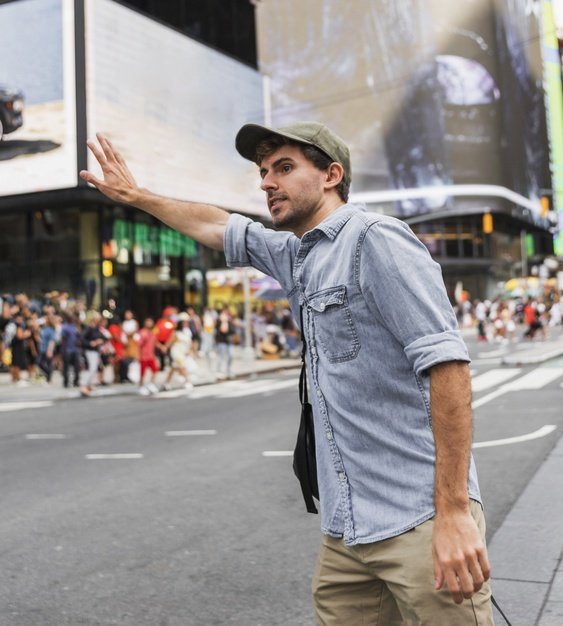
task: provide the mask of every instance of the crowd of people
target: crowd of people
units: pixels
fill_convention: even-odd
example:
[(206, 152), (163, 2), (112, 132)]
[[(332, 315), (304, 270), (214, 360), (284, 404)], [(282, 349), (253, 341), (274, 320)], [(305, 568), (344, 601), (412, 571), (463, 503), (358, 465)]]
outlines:
[[(246, 326), (235, 307), (206, 308), (199, 312), (191, 306), (181, 310), (173, 306), (166, 306), (160, 315), (139, 320), (131, 310), (120, 311), (112, 299), (100, 310), (87, 307), (84, 301), (71, 299), (67, 293), (49, 292), (42, 300), (31, 299), (25, 294), (3, 294), (0, 298), (0, 366), (9, 370), (13, 384), (24, 386), (36, 382), (51, 383), (53, 372), (60, 371), (64, 387), (77, 386), (83, 396), (90, 396), (95, 386), (110, 382), (139, 384), (140, 394), (146, 395), (168, 389), (179, 380), (188, 391), (192, 389), (191, 374), (196, 372), (202, 362), (215, 376), (231, 378), (235, 346), (246, 346), (245, 330)], [(259, 358), (270, 359), (300, 355), (300, 336), (289, 310), (271, 306), (261, 306), (252, 311), (250, 322), (251, 336), (249, 344)]]
[(562, 332), (563, 308), (560, 291), (555, 289), (540, 297), (521, 297), (505, 299), (485, 300), (466, 300), (455, 307), (460, 327), (476, 327), (478, 342), (515, 342), (519, 340), (547, 339), (550, 331)]

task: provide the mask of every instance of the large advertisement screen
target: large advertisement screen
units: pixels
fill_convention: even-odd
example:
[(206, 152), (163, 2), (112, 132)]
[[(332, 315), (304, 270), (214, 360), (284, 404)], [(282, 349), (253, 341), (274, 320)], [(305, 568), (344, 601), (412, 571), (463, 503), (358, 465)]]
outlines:
[(73, 0), (17, 0), (0, 4), (0, 196), (73, 187), (77, 184), (76, 128)]
[(338, 0), (288, 0), (282, 3), (264, 2), (257, 5), (260, 69), (271, 78), (272, 123), (279, 126), (300, 119), (315, 119), (328, 124), (350, 144), (353, 160), (352, 194), (395, 199), (381, 208), (402, 217), (468, 206), (492, 208), (501, 197), (514, 199), (539, 212), (541, 190), (550, 184), (543, 98), (539, 27), (541, 3), (518, 0), (461, 0), (449, 3), (438, 0), (358, 0), (349, 3)]
[[(183, 199), (211, 203), (230, 209), (257, 214), (266, 214), (256, 166), (240, 157), (234, 147), (235, 134), (243, 123), (263, 120), (263, 99), (262, 78), (258, 72), (167, 27), (110, 0), (87, 0), (86, 5), (86, 37), (88, 134), (92, 138), (97, 131), (107, 134), (125, 157), (138, 183), (158, 193)], [(97, 166), (90, 156), (89, 167), (96, 172)]]

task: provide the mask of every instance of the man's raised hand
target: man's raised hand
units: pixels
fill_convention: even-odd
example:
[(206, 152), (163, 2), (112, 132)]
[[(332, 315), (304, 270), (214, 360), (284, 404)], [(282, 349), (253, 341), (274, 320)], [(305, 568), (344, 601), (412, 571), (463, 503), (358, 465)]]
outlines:
[(80, 173), (81, 178), (98, 189), (107, 196), (113, 200), (130, 204), (134, 204), (139, 192), (139, 188), (124, 159), (107, 138), (98, 132), (96, 135), (99, 145), (93, 141), (87, 141), (88, 147), (102, 168), (103, 179), (101, 181), (90, 172), (83, 169)]

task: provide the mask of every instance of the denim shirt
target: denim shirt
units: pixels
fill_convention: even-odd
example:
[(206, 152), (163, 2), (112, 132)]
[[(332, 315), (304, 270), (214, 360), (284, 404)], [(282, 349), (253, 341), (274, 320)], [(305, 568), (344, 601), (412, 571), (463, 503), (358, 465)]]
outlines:
[[(470, 361), (446, 293), (440, 267), (405, 223), (393, 218), (366, 212), (362, 206), (347, 204), (338, 209), (300, 239), (289, 233), (270, 230), (244, 216), (230, 215), (224, 238), (226, 260), (229, 266), (252, 266), (276, 278), (286, 292), (294, 316), (299, 319), (299, 305), (303, 305), (303, 331), (307, 344), (307, 361), (311, 401), (314, 411), (322, 533), (343, 538), (348, 546), (391, 538), (424, 522), (435, 514), (434, 501), (435, 448), (431, 420), (429, 368), (446, 361)], [(469, 497), (481, 501), (473, 458), (471, 459), (468, 483)]]

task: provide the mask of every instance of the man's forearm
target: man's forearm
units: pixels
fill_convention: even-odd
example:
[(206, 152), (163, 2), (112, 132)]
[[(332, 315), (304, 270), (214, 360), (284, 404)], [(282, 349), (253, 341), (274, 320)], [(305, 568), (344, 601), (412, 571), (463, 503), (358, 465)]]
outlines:
[(157, 195), (145, 189), (140, 189), (131, 199), (130, 204), (152, 215), (174, 229), (209, 247), (220, 251), (224, 250), (223, 238), (226, 224), (229, 217), (229, 213), (217, 207), (210, 205), (172, 199)]
[(433, 428), (436, 449), (435, 490), (436, 515), (434, 522), (432, 550), (436, 590), (441, 589), (445, 584), (454, 601), (458, 604), (478, 591), (490, 575), (490, 566), (483, 537), (469, 509), (468, 480), (472, 434), (472, 420), (470, 375), (468, 365), (462, 362), (448, 362), (431, 368), (431, 405)]
[(431, 399), (432, 423), (436, 449), (435, 490), (435, 503), (438, 514), (452, 508), (467, 509), (469, 503), (467, 486), (472, 436), (472, 418), (470, 376), (468, 365), (462, 362), (450, 362), (435, 366), (431, 371)]

